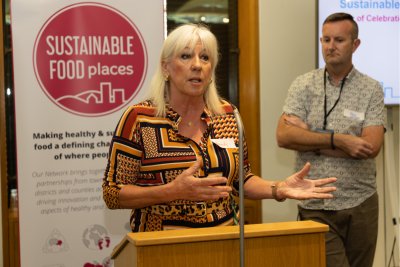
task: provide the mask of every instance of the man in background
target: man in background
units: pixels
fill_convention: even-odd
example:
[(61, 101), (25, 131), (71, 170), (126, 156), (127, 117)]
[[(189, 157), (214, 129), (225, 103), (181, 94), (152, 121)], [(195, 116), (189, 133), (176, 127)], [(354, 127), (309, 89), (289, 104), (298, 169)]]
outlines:
[(323, 24), (321, 42), (325, 68), (314, 70), (296, 78), (290, 88), (277, 129), (277, 141), (279, 146), (297, 151), (296, 169), (310, 161), (313, 167), (309, 174), (310, 178), (331, 176), (339, 178), (336, 183), (337, 188), (333, 199), (307, 200), (299, 202), (299, 219), (304, 220), (313, 220), (329, 225), (329, 231), (326, 236), (327, 267), (367, 267), (373, 265), (378, 229), (378, 197), (376, 189), (376, 168), (374, 159), (379, 152), (383, 142), (384, 128), (384, 112), (383, 91), (379, 83), (366, 75), (361, 73), (353, 66), (352, 56), (361, 43), (358, 37), (358, 25), (350, 14), (336, 13), (327, 17)]

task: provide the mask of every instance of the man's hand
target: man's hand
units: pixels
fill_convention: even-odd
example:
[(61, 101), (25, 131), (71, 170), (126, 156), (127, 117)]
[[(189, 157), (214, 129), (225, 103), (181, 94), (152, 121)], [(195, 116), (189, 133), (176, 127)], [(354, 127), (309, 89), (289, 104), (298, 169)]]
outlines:
[(292, 115), (287, 115), (285, 114), (281, 116), (283, 116), (283, 121), (284, 119), (285, 124), (294, 126), (302, 128), (306, 130), (307, 130), (309, 129), (308, 125), (304, 122), (299, 117)]
[(372, 144), (368, 142), (364, 139), (360, 137), (349, 135), (339, 134), (335, 134), (335, 145), (349, 155), (354, 158), (363, 159), (370, 158), (373, 153), (374, 153), (373, 146)]

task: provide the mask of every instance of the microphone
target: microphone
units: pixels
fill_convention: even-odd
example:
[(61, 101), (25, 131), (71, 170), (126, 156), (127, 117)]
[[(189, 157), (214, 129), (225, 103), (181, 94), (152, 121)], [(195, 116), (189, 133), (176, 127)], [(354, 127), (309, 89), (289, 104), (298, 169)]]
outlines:
[(237, 108), (235, 108), (233, 112), (237, 123), (237, 126), (239, 134), (239, 206), (240, 216), (239, 220), (240, 238), (240, 267), (244, 267), (244, 213), (245, 215), (244, 208), (244, 187), (243, 189), (244, 179), (243, 148), (243, 137), (244, 129), (241, 117)]

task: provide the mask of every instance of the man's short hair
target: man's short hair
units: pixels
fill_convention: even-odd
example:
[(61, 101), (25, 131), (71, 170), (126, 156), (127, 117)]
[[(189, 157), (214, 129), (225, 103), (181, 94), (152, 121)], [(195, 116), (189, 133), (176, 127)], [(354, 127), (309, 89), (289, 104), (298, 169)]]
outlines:
[(358, 38), (358, 33), (359, 31), (358, 26), (353, 16), (347, 13), (333, 13), (327, 17), (323, 23), (324, 26), (327, 23), (347, 20), (351, 22), (353, 26), (353, 29), (352, 36), (354, 40)]

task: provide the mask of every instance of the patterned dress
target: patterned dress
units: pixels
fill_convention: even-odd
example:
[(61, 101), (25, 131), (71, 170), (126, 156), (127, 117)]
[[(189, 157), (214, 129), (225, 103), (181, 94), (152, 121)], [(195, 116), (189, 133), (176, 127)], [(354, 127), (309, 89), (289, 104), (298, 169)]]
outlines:
[[(145, 101), (127, 109), (122, 116), (117, 126), (111, 143), (108, 162), (103, 183), (103, 198), (109, 209), (119, 209), (119, 192), (124, 185), (134, 185), (143, 187), (164, 185), (171, 182), (183, 171), (193, 165), (196, 160), (196, 155), (202, 157), (203, 165), (198, 174), (199, 178), (214, 175), (228, 177), (228, 183), (233, 189), (233, 195), (238, 195), (238, 156), (238, 133), (237, 126), (233, 112), (234, 107), (230, 103), (223, 101), (223, 109), (225, 113), (216, 115), (210, 113), (206, 108), (203, 112), (201, 118), (207, 123), (207, 128), (203, 135), (199, 144), (179, 134), (178, 127), (181, 116), (167, 105), (166, 117), (155, 117), (155, 108), (151, 101)], [(130, 221), (132, 232), (149, 231), (154, 231), (170, 229), (204, 227), (233, 224), (234, 218), (237, 214), (237, 206), (232, 196), (227, 199), (220, 199), (216, 201), (197, 202), (185, 200), (179, 200), (132, 210)], [(233, 139), (236, 144), (235, 148), (221, 148), (214, 139)], [(247, 158), (247, 147), (244, 141), (245, 181), (252, 176)]]

